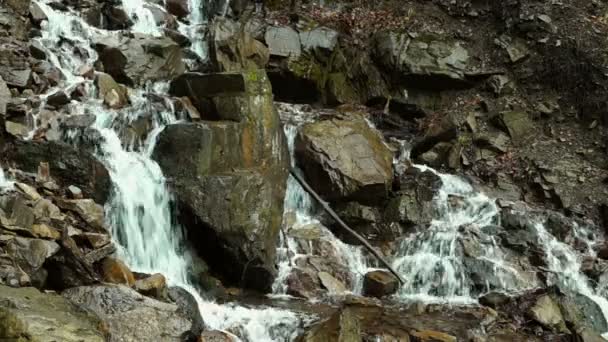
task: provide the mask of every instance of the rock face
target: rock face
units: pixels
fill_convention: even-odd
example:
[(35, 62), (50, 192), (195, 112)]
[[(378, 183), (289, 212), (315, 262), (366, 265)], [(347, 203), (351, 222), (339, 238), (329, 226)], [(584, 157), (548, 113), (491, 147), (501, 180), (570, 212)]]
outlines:
[(281, 223), (289, 157), (287, 153), (286, 140), (273, 104), (270, 85), (264, 72), (254, 70), (241, 74), (233, 73), (205, 75), (197, 74), (186, 74), (174, 80), (170, 91), (177, 96), (188, 96), (200, 112), (209, 115), (220, 121), (204, 121), (194, 124), (181, 124), (169, 126), (160, 134), (153, 156), (171, 181), (181, 206), (182, 216), (197, 246), (212, 268), (237, 284), (244, 280), (247, 286), (265, 291), (269, 291), (275, 272), (274, 267), (275, 247)]
[(99, 60), (103, 67), (103, 71), (113, 77), (116, 81), (129, 85), (142, 85), (147, 81), (170, 79), (184, 72), (185, 66), (182, 60), (182, 52), (180, 46), (169, 38), (163, 37), (159, 38), (135, 33), (132, 37), (107, 38), (96, 42), (96, 47), (99, 53)]
[(84, 151), (76, 149), (66, 144), (53, 142), (15, 141), (10, 141), (0, 145), (0, 160), (3, 165), (11, 165), (23, 171), (36, 173), (41, 162), (49, 162), (50, 170), (52, 176), (60, 186), (66, 187), (72, 185), (78, 186), (82, 190), (85, 197), (92, 198), (98, 203), (105, 203), (109, 195), (111, 184), (110, 176), (106, 168), (90, 154)]
[(236, 71), (253, 68), (264, 68), (268, 62), (269, 58), (269, 52), (267, 47), (261, 42), (253, 38), (249, 32), (245, 29), (241, 29), (240, 24), (225, 18), (214, 20), (210, 29), (212, 36), (210, 47), (211, 51), (210, 55), (214, 64), (215, 70), (223, 72), (228, 71)]
[(61, 296), (54, 294), (44, 294), (33, 288), (23, 288), (17, 289), (0, 285), (0, 340), (7, 341), (32, 341), (49, 342), (54, 341), (77, 342), (83, 341), (98, 342), (107, 341), (103, 331), (101, 321), (93, 315), (77, 307)]
[(304, 172), (307, 180), (316, 191), (327, 200), (334, 201), (355, 200), (363, 203), (376, 202), (386, 197), (393, 180), (392, 154), (377, 132), (370, 128), (364, 120), (341, 120), (333, 119), (305, 125), (301, 130), (296, 139), (296, 156), (298, 164)]
[(431, 35), (418, 37), (413, 39), (406, 34), (391, 32), (381, 32), (376, 35), (374, 53), (376, 59), (387, 69), (399, 72), (398, 78), (414, 83), (417, 87), (448, 88), (461, 83), (466, 83), (465, 71), (469, 57), (468, 51), (458, 42), (438, 38)]
[(347, 308), (342, 311), (338, 311), (328, 319), (316, 325), (305, 334), (299, 337), (298, 341), (305, 342), (340, 341), (347, 342), (358, 342), (362, 341), (360, 324), (358, 319), (354, 312), (348, 308)]
[(180, 314), (177, 305), (160, 302), (143, 296), (130, 288), (118, 285), (97, 286), (72, 288), (63, 292), (63, 296), (80, 307), (94, 313), (104, 321), (111, 341), (158, 341), (161, 336), (163, 341), (181, 341), (181, 337), (190, 330), (192, 323), (185, 317)]

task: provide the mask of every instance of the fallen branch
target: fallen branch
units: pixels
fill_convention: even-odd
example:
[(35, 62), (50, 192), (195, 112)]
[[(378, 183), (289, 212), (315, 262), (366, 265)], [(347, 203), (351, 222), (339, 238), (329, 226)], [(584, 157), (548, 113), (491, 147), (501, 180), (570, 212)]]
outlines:
[(301, 175), (300, 175), (291, 167), (290, 172), (291, 174), (308, 193), (312, 195), (315, 200), (320, 203), (324, 210), (343, 228), (352, 235), (364, 245), (389, 271), (404, 285), (404, 281), (401, 277), (390, 265), (381, 255), (380, 253), (373, 248), (366, 239), (349, 227), (340, 218), (330, 207), (327, 202), (322, 199), (310, 186), (304, 179)]

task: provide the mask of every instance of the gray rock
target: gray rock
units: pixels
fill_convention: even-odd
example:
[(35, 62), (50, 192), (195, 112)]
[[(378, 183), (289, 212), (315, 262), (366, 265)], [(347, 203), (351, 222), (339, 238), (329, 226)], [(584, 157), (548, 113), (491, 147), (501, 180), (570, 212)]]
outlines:
[(36, 173), (41, 162), (49, 162), (51, 177), (62, 187), (74, 185), (82, 189), (85, 197), (92, 198), (99, 203), (104, 203), (108, 197), (111, 185), (111, 181), (107, 169), (89, 153), (66, 144), (54, 142), (30, 141), (20, 141), (16, 140), (0, 145), (0, 164), (5, 165), (12, 165), (25, 172)]
[(346, 288), (344, 284), (330, 274), (326, 272), (318, 272), (318, 276), (323, 287), (327, 289), (330, 294), (342, 294), (346, 292)]
[(170, 13), (174, 15), (179, 18), (183, 18), (188, 16), (190, 12), (188, 2), (189, 4), (188, 0), (168, 0), (166, 1), (165, 2), (165, 7), (169, 13)]
[(210, 28), (211, 35), (210, 50), (209, 56), (214, 63), (216, 71), (238, 71), (247, 70), (251, 68), (265, 68), (269, 60), (270, 55), (269, 50), (263, 43), (255, 39), (247, 31), (243, 32), (239, 23), (230, 20), (225, 18), (216, 18), (213, 22)]
[(566, 332), (568, 331), (559, 306), (549, 295), (544, 295), (537, 299), (536, 303), (529, 309), (529, 315), (535, 320), (547, 328), (553, 330), (560, 332)]
[(127, 287), (119, 285), (99, 285), (95, 286), (70, 288), (64, 291), (62, 295), (73, 303), (94, 313), (106, 323), (110, 337), (110, 341), (166, 341), (181, 341), (181, 336), (190, 330), (192, 323), (179, 312), (177, 305), (162, 302), (146, 297)]
[(102, 233), (107, 233), (107, 228), (105, 224), (105, 213), (103, 207), (91, 199), (73, 199), (71, 200), (58, 200), (57, 205), (62, 209), (71, 211), (79, 215), (89, 226), (92, 231)]
[(105, 342), (106, 338), (100, 329), (102, 325), (100, 319), (89, 313), (78, 308), (57, 294), (44, 294), (33, 288), (27, 288), (15, 289), (0, 285), (0, 318), (0, 340), (9, 341), (28, 341), (51, 342), (55, 341), (70, 342)]
[(318, 27), (309, 31), (300, 32), (300, 38), (303, 50), (314, 50), (318, 49), (323, 50), (328, 52), (333, 51), (336, 46), (338, 42), (338, 32), (334, 30), (328, 28), (322, 27)]
[(509, 134), (514, 144), (522, 144), (533, 134), (534, 130), (534, 125), (525, 111), (512, 111), (508, 112), (504, 112), (499, 114), (498, 118), (501, 125)]
[(362, 119), (356, 119), (348, 121), (335, 119), (304, 125), (296, 138), (296, 156), (298, 164), (303, 170), (307, 180), (316, 192), (329, 201), (338, 201), (355, 200), (361, 203), (377, 203), (376, 201), (385, 198), (392, 183), (393, 176), (392, 153), (384, 143), (381, 136), (375, 131)]
[(374, 38), (374, 49), (373, 53), (383, 66), (397, 72), (403, 77), (419, 80), (418, 86), (422, 86), (438, 88), (448, 88), (458, 84), (467, 83), (465, 73), (469, 58), (468, 50), (464, 48), (460, 42), (447, 40), (440, 37), (429, 36), (425, 37), (412, 38), (405, 33), (387, 32), (380, 32)]
[(115, 37), (108, 37), (94, 42), (99, 52), (99, 60), (105, 72), (119, 82), (129, 85), (142, 85), (147, 81), (170, 79), (181, 74), (185, 71), (185, 65), (182, 59), (182, 51), (178, 44), (166, 37), (156, 37), (140, 34), (134, 34), (132, 38), (123, 36)]
[(265, 35), (266, 44), (269, 48), (271, 56), (288, 57), (296, 58), (300, 56), (301, 52), (301, 47), (300, 36), (297, 31), (289, 27), (277, 27), (273, 26), (268, 28), (267, 29)]

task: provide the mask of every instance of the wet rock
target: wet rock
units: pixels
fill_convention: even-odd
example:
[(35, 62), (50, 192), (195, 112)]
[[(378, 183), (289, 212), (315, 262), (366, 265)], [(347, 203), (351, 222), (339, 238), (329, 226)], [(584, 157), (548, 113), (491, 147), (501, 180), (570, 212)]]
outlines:
[(158, 341), (160, 336), (165, 341), (181, 342), (181, 336), (190, 330), (192, 323), (180, 313), (176, 305), (162, 302), (146, 297), (127, 287), (119, 285), (98, 285), (94, 286), (70, 288), (62, 293), (65, 298), (82, 308), (94, 313), (104, 321), (109, 334), (118, 337), (126, 341)]
[(393, 275), (385, 271), (380, 270), (376, 271), (369, 272), (365, 274), (363, 286), (363, 295), (368, 296), (380, 298), (386, 296), (392, 295), (397, 291), (399, 287), (399, 282), (397, 278)]
[(29, 11), (30, 17), (32, 21), (35, 25), (39, 26), (42, 21), (47, 20), (47, 16), (36, 2), (31, 2), (30, 5)]
[(134, 284), (134, 288), (140, 293), (144, 295), (149, 296), (156, 298), (161, 299), (167, 298), (168, 294), (168, 290), (166, 281), (165, 277), (161, 274), (157, 273), (152, 275), (145, 278), (136, 280)]
[(568, 330), (561, 313), (559, 305), (548, 295), (543, 295), (537, 299), (535, 304), (529, 309), (529, 315), (536, 321), (548, 329), (560, 332), (567, 332)]
[(5, 121), (5, 127), (4, 127), (6, 132), (11, 135), (18, 138), (23, 138), (27, 136), (29, 132), (30, 131), (28, 127), (20, 123), (15, 122), (11, 121)]
[(278, 116), (274, 108), (269, 83), (264, 71), (250, 71), (245, 74), (232, 73), (204, 75), (200, 74), (185, 74), (172, 82), (171, 91), (175, 96), (189, 96), (200, 113), (211, 114), (222, 121), (203, 121), (199, 123), (170, 125), (160, 135), (152, 158), (157, 160), (165, 175), (172, 180), (183, 214), (183, 218), (190, 233), (197, 237), (193, 241), (213, 270), (223, 274), (230, 281), (240, 284), (245, 281), (246, 286), (268, 291), (275, 273), (274, 262), (276, 241), (281, 224), (289, 158), (285, 139)]
[(301, 268), (294, 268), (291, 272), (286, 281), (287, 285), (287, 293), (292, 296), (301, 298), (312, 299), (318, 297), (320, 293), (319, 289), (320, 287), (320, 283), (318, 277), (314, 273), (312, 274), (306, 270)]
[(103, 16), (101, 28), (109, 30), (123, 30), (128, 28), (133, 25), (133, 21), (129, 17), (127, 13), (123, 9), (113, 5), (109, 4), (104, 4), (102, 11)]
[(185, 71), (181, 48), (170, 38), (137, 34), (132, 37), (120, 36), (118, 38), (112, 37), (105, 38), (95, 42), (99, 55), (99, 61), (103, 67), (103, 71), (113, 77), (116, 81), (129, 85), (142, 85), (147, 81), (170, 79), (181, 74)]
[(340, 294), (346, 292), (346, 288), (344, 284), (330, 274), (326, 272), (318, 272), (318, 276), (323, 287), (331, 294)]
[(263, 43), (255, 39), (247, 32), (241, 30), (239, 23), (226, 19), (219, 19), (214, 20), (210, 29), (211, 33), (210, 56), (217, 71), (236, 71), (247, 70), (251, 68), (264, 68), (268, 62), (269, 58), (269, 50)]
[(134, 276), (127, 266), (121, 261), (117, 259), (108, 257), (101, 261), (101, 271), (104, 281), (111, 283), (118, 284), (122, 284), (127, 285), (131, 287), (135, 284), (135, 280)]
[(48, 162), (52, 176), (59, 186), (64, 187), (72, 185), (78, 186), (82, 190), (85, 197), (92, 198), (98, 203), (104, 203), (108, 197), (111, 186), (110, 176), (106, 168), (90, 154), (84, 151), (62, 143), (34, 141), (10, 141), (0, 146), (0, 162), (4, 165), (9, 164), (25, 172), (36, 173), (41, 162)]
[(47, 259), (56, 254), (60, 248), (56, 242), (37, 239), (33, 239), (20, 237), (15, 237), (6, 244), (6, 251), (9, 255), (23, 271), (30, 275), (32, 275), (42, 267)]
[(296, 139), (296, 154), (297, 162), (304, 172), (307, 181), (321, 196), (330, 201), (338, 201), (355, 200), (363, 204), (374, 203), (386, 197), (393, 179), (392, 162), (392, 153), (383, 142), (381, 136), (366, 124), (364, 120), (343, 121), (334, 119), (305, 125), (301, 130)]
[(70, 99), (68, 95), (64, 92), (60, 90), (49, 95), (47, 99), (47, 104), (48, 104), (56, 108), (58, 108), (67, 104), (70, 103)]
[(73, 129), (82, 129), (90, 126), (94, 123), (96, 119), (95, 115), (89, 114), (83, 114), (81, 115), (71, 115), (63, 117), (61, 121), (61, 127), (68, 130)]
[(183, 18), (188, 16), (190, 12), (189, 9), (188, 1), (186, 0), (169, 0), (165, 2), (165, 7), (169, 13), (173, 14), (174, 15), (179, 18)]
[(303, 342), (318, 342), (333, 341), (356, 342), (362, 341), (360, 324), (359, 320), (353, 311), (348, 307), (340, 311), (339, 311), (334, 314), (328, 319), (314, 325), (313, 325), (311, 329), (298, 338), (298, 341)]
[(398, 79), (413, 81), (417, 87), (440, 89), (455, 87), (461, 87), (468, 84), (465, 74), (469, 57), (469, 53), (460, 42), (447, 40), (441, 37), (431, 36), (420, 37), (412, 39), (407, 33), (385, 32), (379, 32), (374, 38), (373, 56), (388, 70), (395, 70)]
[(580, 294), (568, 294), (559, 297), (559, 306), (564, 319), (568, 324), (568, 326), (573, 326), (575, 330), (585, 327), (591, 328), (591, 330), (598, 332), (605, 332), (608, 328), (608, 324), (599, 305), (589, 298)]
[(98, 73), (96, 77), (96, 84), (98, 88), (99, 92), (99, 96), (103, 99), (105, 104), (109, 107), (115, 109), (119, 109), (125, 106), (129, 102), (127, 91), (125, 87), (118, 84), (114, 80), (110, 75), (103, 73)]
[(479, 303), (482, 305), (487, 306), (492, 308), (496, 308), (501, 306), (507, 303), (511, 300), (511, 297), (501, 292), (490, 292), (486, 294), (485, 294), (479, 298)]
[(385, 218), (390, 221), (418, 225), (429, 224), (433, 217), (434, 211), (433, 199), (441, 186), (441, 180), (437, 175), (430, 171), (423, 171), (414, 167), (410, 167), (396, 179), (395, 197), (390, 199), (385, 210)]
[(8, 341), (53, 341), (76, 342), (84, 341), (97, 342), (106, 342), (106, 336), (101, 329), (102, 325), (100, 319), (89, 313), (76, 307), (65, 299), (58, 295), (41, 293), (34, 288), (27, 288), (15, 289), (0, 285), (0, 318), (0, 339)]
[(200, 336), (198, 340), (200, 342), (230, 342), (233, 340), (231, 336), (226, 333), (221, 331), (204, 331)]
[(265, 40), (266, 44), (269, 48), (271, 56), (286, 57), (296, 58), (300, 56), (301, 52), (301, 46), (300, 37), (297, 31), (289, 27), (268, 27), (265, 34)]
[(200, 312), (198, 303), (194, 296), (184, 289), (180, 287), (171, 287), (168, 291), (169, 298), (178, 305), (178, 311), (184, 316), (188, 318), (192, 322), (192, 326), (190, 330), (194, 336), (199, 335), (205, 328), (202, 316)]

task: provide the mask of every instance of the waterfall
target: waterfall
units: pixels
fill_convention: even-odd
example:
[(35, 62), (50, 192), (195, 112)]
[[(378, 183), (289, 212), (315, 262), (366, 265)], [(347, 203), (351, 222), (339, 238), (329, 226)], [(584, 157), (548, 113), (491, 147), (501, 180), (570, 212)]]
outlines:
[(190, 14), (188, 18), (189, 24), (181, 23), (180, 21), (178, 31), (191, 39), (192, 44), (191, 49), (203, 60), (207, 58), (207, 46), (204, 38), (205, 28), (207, 21), (204, 11), (204, 6), (205, 0), (188, 0)]
[[(328, 242), (336, 253), (339, 260), (348, 267), (354, 281), (350, 293), (361, 294), (364, 274), (371, 270), (364, 255), (362, 247), (345, 244), (332, 233), (328, 228), (324, 227), (318, 219), (314, 199), (302, 187), (293, 176), (289, 176), (287, 184), (284, 206), (285, 217), (284, 222), (290, 222), (288, 215), (295, 215), (295, 220), (292, 228), (299, 228), (313, 224), (320, 228), (320, 239)], [(278, 295), (285, 295), (287, 291), (286, 281), (298, 259), (314, 255), (315, 251), (310, 246), (309, 253), (304, 254), (299, 251), (298, 242), (283, 230), (277, 249), (277, 262), (279, 273), (273, 285), (273, 294)], [(279, 110), (284, 122), (284, 129), (290, 154), (290, 161), (292, 166), (296, 166), (295, 155), (295, 141), (299, 128), (305, 123), (311, 121), (306, 119), (306, 115), (298, 105), (278, 104)], [(297, 168), (295, 172), (301, 172)]]
[[(301, 317), (292, 312), (270, 308), (252, 309), (230, 304), (220, 305), (202, 298), (188, 279), (188, 270), (190, 255), (182, 235), (182, 229), (176, 224), (171, 211), (172, 196), (167, 187), (166, 181), (158, 164), (150, 158), (157, 137), (164, 127), (179, 120), (170, 108), (151, 116), (152, 129), (145, 140), (137, 144), (122, 144), (119, 133), (126, 125), (143, 116), (151, 114), (146, 94), (153, 93), (164, 96), (167, 90), (166, 84), (158, 84), (130, 91), (131, 106), (121, 110), (112, 110), (104, 107), (100, 100), (89, 98), (69, 107), (72, 114), (96, 114), (96, 120), (92, 127), (99, 132), (101, 137), (96, 154), (108, 169), (113, 183), (112, 195), (106, 206), (106, 216), (121, 256), (133, 270), (148, 273), (163, 273), (170, 284), (184, 287), (197, 299), (207, 328), (235, 332), (245, 341), (283, 341), (295, 339), (300, 332)], [(66, 75), (67, 81), (63, 89), (68, 89), (80, 83), (92, 83), (77, 75), (80, 67), (93, 64), (97, 57), (95, 51), (89, 48), (91, 39), (120, 34), (90, 27), (75, 13), (65, 13), (54, 10), (43, 1), (37, 1), (49, 19), (42, 26), (42, 36), (39, 40), (46, 50), (49, 61)], [(135, 23), (134, 31), (155, 34), (160, 30), (150, 18), (146, 9), (142, 11), (143, 1), (123, 0), (123, 6)], [(58, 44), (62, 38), (68, 38), (75, 45), (87, 52), (86, 57), (76, 55), (73, 48)], [(95, 95), (92, 88), (89, 95)], [(235, 341), (240, 339), (233, 335)]]

